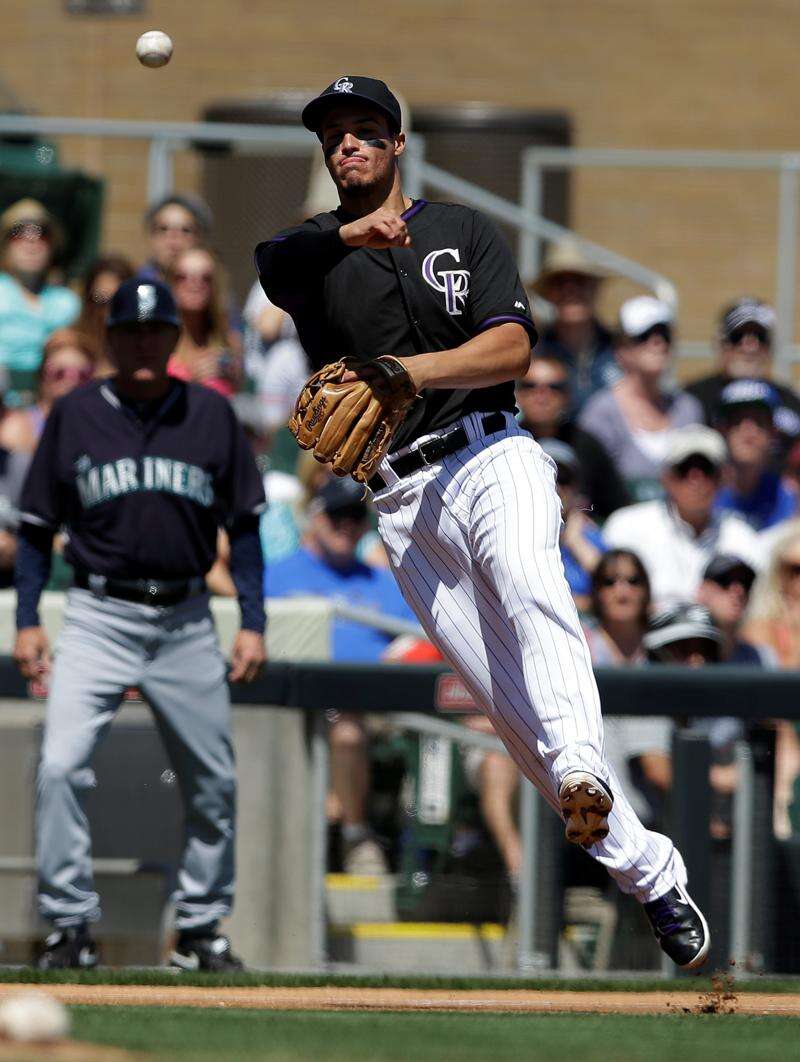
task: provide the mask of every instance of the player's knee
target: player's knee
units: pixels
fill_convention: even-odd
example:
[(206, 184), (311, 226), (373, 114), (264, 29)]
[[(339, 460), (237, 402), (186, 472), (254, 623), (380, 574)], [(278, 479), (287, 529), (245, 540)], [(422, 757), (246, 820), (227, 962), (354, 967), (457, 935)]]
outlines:
[(91, 789), (97, 784), (94, 772), (90, 767), (76, 763), (68, 758), (56, 756), (46, 756), (40, 763), (38, 773), (38, 781), (39, 787), (50, 787), (66, 785), (74, 789)]

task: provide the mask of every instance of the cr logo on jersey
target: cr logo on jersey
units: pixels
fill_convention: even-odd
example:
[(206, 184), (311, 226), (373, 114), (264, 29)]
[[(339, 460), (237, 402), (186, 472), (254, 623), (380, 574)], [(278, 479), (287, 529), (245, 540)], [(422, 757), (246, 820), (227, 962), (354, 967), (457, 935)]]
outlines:
[(350, 93), (354, 86), (346, 75), (340, 78), (333, 84), (333, 90), (337, 92)]
[(422, 273), (425, 280), (433, 289), (445, 295), (445, 303), (447, 311), (450, 315), (461, 315), (464, 303), (469, 293), (470, 273), (467, 269), (449, 269), (437, 268), (436, 264), (441, 255), (450, 256), (456, 264), (460, 264), (460, 253), (458, 248), (446, 248), (430, 252), (422, 262)]

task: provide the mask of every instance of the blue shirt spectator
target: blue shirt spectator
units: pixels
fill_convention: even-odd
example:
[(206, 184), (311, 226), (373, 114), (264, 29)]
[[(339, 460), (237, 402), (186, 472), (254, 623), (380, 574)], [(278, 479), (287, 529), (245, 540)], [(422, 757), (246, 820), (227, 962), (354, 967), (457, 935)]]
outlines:
[(762, 531), (792, 517), (797, 513), (798, 505), (797, 495), (783, 483), (778, 475), (766, 470), (760, 477), (754, 489), (746, 493), (742, 493), (733, 486), (723, 486), (718, 493), (714, 504), (717, 510), (735, 512), (757, 531)]
[[(359, 541), (367, 529), (367, 507), (362, 498), (362, 488), (352, 480), (336, 478), (325, 483), (311, 500), (308, 509), (308, 523), (300, 548), (289, 556), (267, 568), (265, 575), (265, 597), (279, 597), (312, 594), (353, 606), (364, 608), (413, 622), (413, 614), (405, 602), (391, 572), (364, 564), (356, 555)], [(395, 636), (349, 619), (334, 618), (331, 659), (338, 661), (372, 662), (379, 660)]]
[(0, 275), (0, 363), (7, 372), (9, 387), (4, 398), (7, 406), (29, 405), (34, 401), (35, 378), (42, 359), (44, 344), (51, 333), (74, 322), (80, 312), (80, 300), (72, 290), (48, 282), (48, 276), (61, 236), (55, 220), (39, 202), (25, 198), (9, 207), (0, 217), (0, 253), (3, 257)]

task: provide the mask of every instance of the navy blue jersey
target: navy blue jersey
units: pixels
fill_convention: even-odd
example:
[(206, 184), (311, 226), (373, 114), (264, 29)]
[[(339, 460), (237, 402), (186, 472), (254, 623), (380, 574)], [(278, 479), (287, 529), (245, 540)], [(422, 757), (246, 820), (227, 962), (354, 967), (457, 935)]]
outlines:
[(248, 443), (228, 401), (206, 387), (174, 380), (165, 399), (139, 411), (118, 397), (111, 382), (95, 382), (75, 390), (53, 405), (22, 491), (21, 520), (55, 531), (64, 526), (69, 535), (64, 557), (76, 567), (112, 578), (182, 579), (207, 573), (217, 556), (217, 529), (261, 510), (265, 501), (262, 480)]
[[(266, 295), (293, 316), (302, 343), (315, 368), (348, 354), (367, 361), (386, 353), (401, 356), (456, 348), (488, 328), (507, 322), (520, 323), (529, 333), (532, 345), (537, 341), (529, 303), (510, 249), (495, 225), (479, 212), (465, 206), (417, 200), (403, 215), (413, 242), (410, 247), (379, 250), (346, 247), (338, 236), (340, 226), (353, 219), (341, 209), (317, 216), (257, 247), (256, 264)], [(428, 389), (413, 407), (391, 441), (394, 451), (422, 434), (445, 427), (469, 412), (515, 411), (514, 384), (509, 382), (479, 389)]]

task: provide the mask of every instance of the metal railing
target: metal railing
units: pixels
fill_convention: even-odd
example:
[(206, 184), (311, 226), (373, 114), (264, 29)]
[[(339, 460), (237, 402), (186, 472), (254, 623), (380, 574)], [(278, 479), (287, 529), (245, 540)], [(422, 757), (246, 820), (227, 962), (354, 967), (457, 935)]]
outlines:
[[(282, 126), (236, 123), (192, 122), (159, 122), (0, 115), (0, 135), (67, 136), (102, 137), (148, 141), (147, 198), (150, 203), (173, 191), (175, 175), (174, 159), (176, 151), (200, 145), (225, 146), (243, 153), (259, 152), (310, 155), (318, 150), (317, 140), (301, 126)], [(579, 245), (590, 260), (653, 291), (674, 308), (677, 304), (677, 292), (674, 284), (665, 276), (608, 248), (593, 242), (542, 216), (535, 169), (530, 170), (526, 194), (520, 206), (425, 161), (425, 139), (419, 134), (409, 134), (403, 166), (405, 190), (413, 197), (420, 197), (427, 188), (452, 197), (519, 231), (522, 276), (533, 275), (530, 267), (536, 256), (535, 248), (539, 239), (558, 240), (569, 237)]]
[[(785, 381), (790, 381), (791, 365), (797, 356), (794, 340), (796, 297), (798, 194), (800, 190), (800, 152), (780, 152), (630, 149), (600, 149), (557, 147), (531, 147), (522, 153), (521, 205), (525, 213), (535, 214), (542, 208), (544, 172), (554, 170), (575, 170), (583, 168), (655, 169), (737, 171), (765, 171), (777, 174), (779, 182), (776, 233), (776, 331), (775, 336), (776, 376)], [(520, 264), (526, 275), (535, 275), (539, 268), (540, 251), (538, 241), (529, 233), (521, 239)]]

